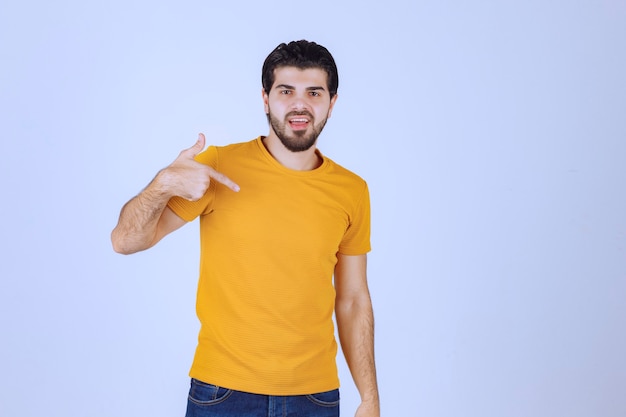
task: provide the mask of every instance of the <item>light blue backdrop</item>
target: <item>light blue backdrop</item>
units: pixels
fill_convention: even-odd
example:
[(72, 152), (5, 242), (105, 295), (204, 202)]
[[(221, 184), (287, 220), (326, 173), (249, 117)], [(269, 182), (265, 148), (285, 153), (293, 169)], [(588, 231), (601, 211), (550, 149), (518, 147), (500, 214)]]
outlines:
[[(613, 417), (626, 416), (626, 4), (623, 0), (487, 1), (282, 2), (138, 1), (9, 1), (0, 4), (0, 176), (2, 195), (0, 231), (0, 416), (183, 416), (197, 326), (194, 309), (198, 251), (197, 224), (188, 225), (148, 252), (126, 257), (113, 253), (108, 238), (122, 205), (203, 131), (213, 145), (248, 140), (268, 131), (261, 101), (260, 70), (263, 59), (280, 42), (307, 37), (330, 48), (340, 68), (339, 101), (319, 143), (324, 153), (364, 177), (370, 183), (373, 209), (373, 244), (369, 272), (377, 323), (377, 355), (384, 416)], [(359, 399), (340, 357), (344, 415), (352, 415)]]

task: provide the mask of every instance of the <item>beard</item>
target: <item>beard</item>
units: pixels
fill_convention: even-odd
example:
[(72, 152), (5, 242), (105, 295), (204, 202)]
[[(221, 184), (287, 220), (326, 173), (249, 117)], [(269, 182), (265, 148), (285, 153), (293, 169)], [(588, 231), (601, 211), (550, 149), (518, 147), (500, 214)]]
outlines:
[[(294, 111), (287, 114), (282, 122), (272, 114), (271, 109), (267, 115), (268, 120), (272, 128), (284, 146), (291, 152), (302, 152), (308, 150), (315, 144), (327, 121), (327, 117), (316, 124), (313, 115), (307, 111), (298, 112)], [(311, 129), (292, 132), (290, 136), (287, 132), (287, 118), (293, 116), (300, 116), (298, 115), (307, 116), (310, 121)]]

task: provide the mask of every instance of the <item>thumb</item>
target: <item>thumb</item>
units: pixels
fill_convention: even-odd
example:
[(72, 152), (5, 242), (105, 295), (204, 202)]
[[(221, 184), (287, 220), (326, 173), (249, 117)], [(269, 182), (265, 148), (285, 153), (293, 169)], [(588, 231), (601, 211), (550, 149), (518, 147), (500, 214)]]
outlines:
[(183, 151), (188, 157), (193, 158), (198, 154), (204, 149), (206, 140), (204, 135), (203, 133), (199, 133), (197, 142), (191, 147)]

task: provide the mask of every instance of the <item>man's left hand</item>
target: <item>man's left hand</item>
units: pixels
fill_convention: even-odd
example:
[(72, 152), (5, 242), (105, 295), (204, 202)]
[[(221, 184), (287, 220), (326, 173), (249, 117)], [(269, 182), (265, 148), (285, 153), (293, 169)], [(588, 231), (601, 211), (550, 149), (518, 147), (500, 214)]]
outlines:
[(358, 408), (356, 412), (355, 417), (380, 417), (380, 408), (378, 403), (368, 402), (362, 402)]

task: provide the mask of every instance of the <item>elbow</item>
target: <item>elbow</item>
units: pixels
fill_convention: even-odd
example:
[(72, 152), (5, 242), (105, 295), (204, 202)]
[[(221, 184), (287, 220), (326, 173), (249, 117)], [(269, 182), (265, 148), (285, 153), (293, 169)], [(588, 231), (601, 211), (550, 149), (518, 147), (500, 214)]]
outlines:
[(119, 236), (115, 229), (111, 232), (111, 239), (112, 247), (115, 252), (119, 254), (128, 255), (137, 252), (132, 250), (128, 246), (124, 239)]
[(348, 322), (358, 308), (358, 306), (353, 298), (336, 298), (335, 303), (335, 313), (338, 321), (342, 321), (345, 318)]
[(111, 241), (113, 249), (117, 253), (125, 255), (133, 254), (151, 248), (157, 242), (146, 242), (138, 240), (135, 240), (131, 237), (122, 234), (116, 233), (116, 230), (114, 230), (111, 235)]
[(128, 255), (132, 253), (132, 252), (126, 249), (122, 246), (113, 242), (113, 248), (114, 252), (119, 253), (117, 254)]
[(112, 247), (114, 251), (115, 252), (119, 254), (126, 255), (130, 254), (131, 252), (126, 249), (121, 243), (114, 240), (112, 240)]
[(363, 295), (348, 297), (337, 297), (335, 301), (335, 311), (338, 317), (339, 316), (351, 317), (365, 315), (372, 315), (372, 305), (371, 300), (368, 294), (361, 294)]

